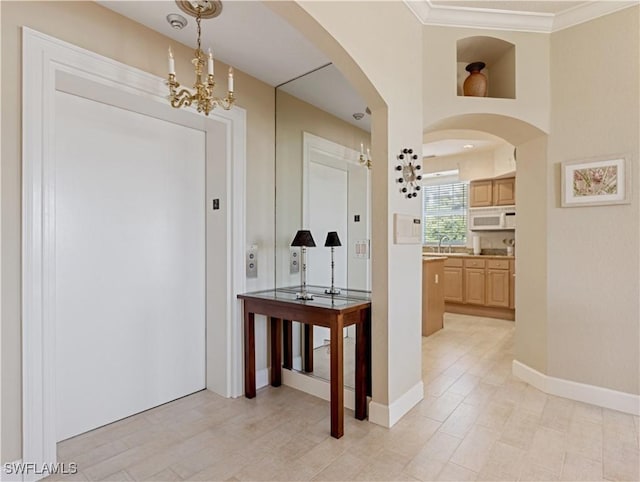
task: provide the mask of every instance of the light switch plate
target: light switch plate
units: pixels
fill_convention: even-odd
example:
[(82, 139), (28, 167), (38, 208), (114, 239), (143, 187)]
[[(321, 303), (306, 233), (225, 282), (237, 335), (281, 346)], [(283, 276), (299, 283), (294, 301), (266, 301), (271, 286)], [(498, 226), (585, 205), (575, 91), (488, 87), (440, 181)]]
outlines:
[(290, 274), (295, 274), (300, 272), (300, 250), (301, 249), (292, 247), (291, 249), (290, 247)]
[(367, 239), (363, 240), (357, 240), (355, 243), (355, 257), (362, 259), (369, 259), (370, 255), (370, 241)]
[(258, 249), (257, 245), (252, 245), (247, 249), (246, 256), (246, 274), (247, 278), (258, 278), (258, 262), (257, 253)]

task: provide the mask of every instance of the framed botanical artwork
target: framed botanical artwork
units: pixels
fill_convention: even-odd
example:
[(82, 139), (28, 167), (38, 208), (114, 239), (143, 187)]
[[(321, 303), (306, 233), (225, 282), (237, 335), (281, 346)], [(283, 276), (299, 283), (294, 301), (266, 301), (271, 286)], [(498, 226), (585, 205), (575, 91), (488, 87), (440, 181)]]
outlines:
[(608, 159), (567, 161), (561, 163), (562, 203), (562, 207), (573, 207), (630, 203), (630, 186), (626, 160), (622, 156)]

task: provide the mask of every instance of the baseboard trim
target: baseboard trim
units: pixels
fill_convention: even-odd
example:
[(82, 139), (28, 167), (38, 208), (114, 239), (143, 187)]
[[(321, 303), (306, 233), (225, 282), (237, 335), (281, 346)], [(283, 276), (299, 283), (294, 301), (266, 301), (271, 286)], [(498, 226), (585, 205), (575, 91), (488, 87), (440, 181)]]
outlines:
[(514, 359), (512, 366), (513, 375), (546, 393), (619, 411), (640, 417), (640, 395), (635, 395), (610, 389), (554, 377), (546, 375)]
[(394, 425), (419, 402), (424, 398), (424, 389), (423, 382), (419, 381), (418, 383), (389, 405), (382, 404), (372, 401), (369, 404), (369, 421), (388, 428)]
[(515, 321), (515, 310), (513, 309), (497, 307), (490, 307), (479, 305), (462, 304), (450, 302), (445, 302), (445, 312), (468, 315), (495, 318), (511, 321)]
[[(329, 381), (321, 379), (292, 370), (282, 369), (282, 382), (283, 384), (330, 402), (330, 385)], [(355, 410), (355, 392), (349, 388), (345, 388), (343, 396), (345, 408)]]
[(270, 368), (265, 368), (260, 370), (256, 371), (256, 387), (257, 389), (262, 388), (270, 384)]

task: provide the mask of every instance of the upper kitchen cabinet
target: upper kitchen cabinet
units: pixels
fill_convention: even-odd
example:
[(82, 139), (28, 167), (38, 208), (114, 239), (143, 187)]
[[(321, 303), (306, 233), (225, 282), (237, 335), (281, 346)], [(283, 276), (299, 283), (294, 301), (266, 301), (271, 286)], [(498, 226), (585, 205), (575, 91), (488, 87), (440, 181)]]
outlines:
[(473, 66), (480, 67), (479, 72), (486, 80), (485, 97), (515, 99), (516, 95), (515, 70), (515, 60), (516, 48), (514, 44), (498, 38), (485, 36), (473, 36), (458, 40), (456, 46), (457, 55), (456, 59), (457, 69), (457, 96), (464, 96), (463, 86), (468, 77), (476, 76), (479, 74), (469, 72), (474, 70)]
[(477, 207), (506, 206), (515, 205), (515, 177), (506, 178), (472, 181), (469, 186), (469, 207)]

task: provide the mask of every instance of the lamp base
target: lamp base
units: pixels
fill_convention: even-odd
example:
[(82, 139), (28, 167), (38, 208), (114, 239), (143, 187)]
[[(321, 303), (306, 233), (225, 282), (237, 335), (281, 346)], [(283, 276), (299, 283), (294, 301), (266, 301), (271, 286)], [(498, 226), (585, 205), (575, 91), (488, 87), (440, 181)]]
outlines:
[(341, 290), (337, 288), (333, 287), (329, 289), (325, 289), (325, 294), (340, 294), (341, 292)]
[(296, 299), (301, 300), (314, 300), (313, 295), (305, 291), (301, 292), (296, 293)]

